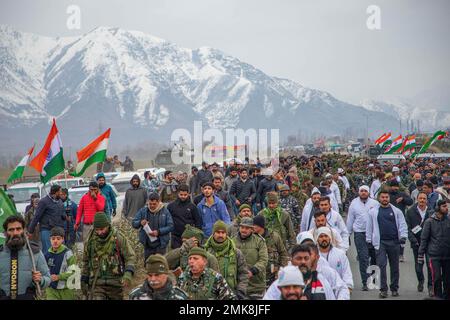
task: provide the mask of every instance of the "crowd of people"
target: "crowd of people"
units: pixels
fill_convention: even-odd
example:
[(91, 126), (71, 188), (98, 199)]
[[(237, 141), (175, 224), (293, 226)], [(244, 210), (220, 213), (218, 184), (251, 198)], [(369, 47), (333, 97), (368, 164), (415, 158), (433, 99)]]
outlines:
[[(427, 159), (380, 163), (373, 159), (331, 154), (311, 157), (291, 156), (279, 159), (279, 166), (275, 170), (260, 163), (238, 162), (223, 165), (202, 163), (201, 168), (193, 167), (190, 173), (165, 171), (162, 182), (147, 171), (143, 182), (138, 175), (133, 176), (123, 202), (122, 211), (118, 213), (115, 196), (102, 174), (89, 184), (89, 191), (82, 197), (78, 206), (69, 199), (66, 189), (54, 185), (46, 198), (32, 197), (25, 217), (11, 216), (5, 221), (6, 243), (0, 250), (0, 299), (35, 299), (37, 288), (45, 289), (46, 299), (75, 299), (74, 289), (67, 285), (75, 273), (73, 265), (79, 265), (82, 294), (85, 299), (123, 299), (125, 290), (130, 289), (128, 298), (134, 300), (170, 300), (175, 299), (212, 300), (349, 300), (356, 285), (366, 292), (372, 287), (369, 266), (378, 266), (380, 279), (379, 298), (399, 296), (400, 263), (405, 262), (404, 253), (408, 240), (413, 253), (418, 292), (428, 291), (428, 295), (437, 299), (450, 299), (450, 220), (447, 213), (450, 200), (450, 164), (448, 160)], [(137, 267), (135, 250), (128, 239), (111, 222), (117, 213), (138, 231), (138, 238), (143, 247), (147, 278), (139, 287), (129, 288)], [(351, 245), (356, 249), (360, 275), (353, 275), (347, 253)], [(84, 242), (82, 261), (76, 261), (72, 248), (77, 239)], [(33, 250), (35, 270), (27, 250)], [(18, 282), (13, 283), (12, 272), (18, 272)], [(30, 239), (31, 249), (27, 248), (25, 236)], [(14, 270), (12, 261), (21, 266)], [(387, 269), (389, 265), (390, 276), (388, 284)]]

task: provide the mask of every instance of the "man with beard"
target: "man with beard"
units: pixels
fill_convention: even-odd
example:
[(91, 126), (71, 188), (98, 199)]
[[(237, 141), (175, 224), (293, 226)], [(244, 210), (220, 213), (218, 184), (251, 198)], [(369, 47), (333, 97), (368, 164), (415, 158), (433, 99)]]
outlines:
[(51, 282), (50, 273), (45, 258), (40, 249), (37, 243), (30, 241), (31, 248), (33, 253), (36, 265), (36, 272), (33, 271), (32, 262), (29, 251), (26, 246), (25, 231), (25, 222), (22, 217), (13, 215), (9, 217), (4, 221), (3, 226), (6, 238), (5, 245), (0, 246), (0, 300), (31, 300), (35, 299), (36, 289), (36, 282), (43, 289), (49, 286)]
[[(331, 286), (327, 279), (317, 270), (317, 263), (320, 256), (312, 254), (311, 247), (307, 244), (302, 244), (300, 245), (295, 245), (291, 251), (291, 265), (297, 267), (301, 271), (305, 285), (303, 293), (307, 300), (337, 300)], [(279, 300), (281, 296), (281, 293), (278, 287), (279, 279), (278, 279), (271, 284), (262, 300)]]
[(159, 193), (161, 198), (161, 201), (165, 204), (174, 201), (177, 197), (177, 193), (178, 183), (177, 183), (173, 174), (172, 171), (165, 171), (164, 174), (164, 178), (160, 185), (159, 189)]
[(264, 172), (265, 177), (258, 185), (258, 186), (256, 194), (256, 205), (258, 210), (260, 210), (266, 207), (267, 206), (266, 199), (266, 193), (276, 191), (276, 182), (273, 178), (273, 173), (271, 169), (265, 169), (266, 172)]
[(90, 300), (123, 300), (123, 289), (129, 287), (135, 270), (135, 253), (130, 243), (127, 238), (112, 226), (106, 214), (102, 212), (95, 213), (93, 226), (94, 230), (88, 238), (84, 248), (82, 269), (81, 274), (81, 288), (85, 297)]
[(350, 291), (353, 289), (353, 276), (350, 268), (350, 264), (348, 259), (344, 251), (332, 246), (332, 233), (331, 228), (327, 227), (320, 227), (315, 233), (315, 241), (317, 242), (320, 256), (327, 260), (331, 268), (335, 269), (338, 273), (341, 278), (347, 285)]
[(116, 199), (116, 195), (110, 185), (106, 183), (106, 179), (104, 174), (105, 173), (101, 172), (97, 174), (96, 179), (101, 193), (105, 198), (105, 212), (111, 219), (111, 216), (115, 217), (116, 213), (117, 203)]
[(239, 179), (238, 172), (237, 168), (233, 166), (233, 167), (230, 168), (230, 172), (228, 176), (225, 177), (224, 182), (224, 191), (228, 192), (235, 181)]
[(239, 207), (239, 215), (233, 220), (232, 224), (228, 229), (228, 234), (230, 237), (234, 237), (238, 234), (239, 230), (239, 226), (242, 219), (246, 217), (247, 217), (251, 218), (253, 215), (251, 209), (251, 208), (248, 204), (244, 204)]
[(442, 177), (443, 185), (443, 186), (436, 189), (436, 192), (440, 194), (443, 200), (444, 200), (448, 203), (450, 203), (450, 177), (448, 176), (444, 176), (446, 177)]
[(174, 228), (171, 234), (171, 248), (174, 249), (181, 247), (182, 241), (181, 236), (184, 231), (186, 226), (190, 225), (200, 229), (202, 228), (202, 219), (198, 210), (197, 206), (192, 203), (189, 194), (189, 189), (187, 185), (183, 184), (178, 188), (178, 197), (175, 201), (170, 203), (167, 208), (171, 215), (173, 220)]
[(448, 216), (448, 204), (443, 200), (438, 200), (436, 211), (431, 217), (425, 221), (421, 235), (421, 241), (418, 253), (418, 262), (422, 264), (424, 263), (425, 254), (428, 255), (430, 262), (430, 267), (432, 270), (433, 291), (435, 297), (450, 300), (450, 220)]
[(218, 260), (220, 271), (230, 287), (241, 300), (246, 296), (248, 283), (249, 279), (248, 274), (248, 270), (244, 255), (236, 246), (233, 240), (227, 236), (227, 226), (223, 221), (219, 220), (213, 225), (213, 235), (209, 237), (204, 246), (205, 250), (215, 256)]
[(35, 215), (28, 228), (29, 234), (33, 234), (35, 228), (39, 223), (40, 229), (40, 234), (43, 252), (47, 252), (51, 245), (50, 240), (50, 230), (54, 227), (62, 227), (63, 229), (66, 221), (66, 215), (63, 203), (60, 199), (61, 189), (60, 185), (53, 185), (50, 190), (50, 194), (40, 200), (36, 209)]
[(258, 234), (253, 234), (253, 219), (249, 217), (246, 217), (241, 220), (238, 235), (232, 239), (235, 243), (237, 248), (240, 249), (244, 256), (247, 265), (249, 281), (247, 289), (247, 295), (251, 300), (255, 299), (257, 300), (261, 299), (265, 291), (266, 279), (266, 270), (268, 262), (268, 252), (266, 243), (263, 237)]
[(280, 270), (279, 275), (278, 287), (281, 293), (281, 300), (307, 300), (307, 298), (303, 296), (303, 291), (305, 284), (303, 280), (303, 276), (301, 272), (298, 267), (292, 266), (286, 266)]
[(131, 221), (139, 210), (145, 206), (148, 197), (146, 189), (140, 186), (141, 181), (139, 175), (135, 174), (130, 181), (131, 187), (126, 191), (124, 199), (122, 213), (124, 217)]
[(366, 241), (369, 246), (373, 245), (377, 254), (376, 258), (377, 264), (381, 271), (380, 274), (381, 284), (379, 298), (388, 298), (388, 292), (386, 268), (389, 259), (391, 279), (390, 287), (393, 297), (398, 297), (399, 279), (399, 268), (400, 246), (405, 244), (408, 234), (406, 222), (402, 211), (390, 203), (390, 193), (382, 189), (378, 196), (380, 204), (369, 210), (369, 216), (366, 227)]
[(276, 231), (280, 235), (287, 250), (295, 244), (295, 235), (293, 227), (292, 221), (288, 213), (279, 206), (278, 201), (278, 194), (274, 192), (267, 193), (268, 207), (260, 211), (257, 215), (262, 215), (265, 219), (267, 229), (270, 231)]
[(320, 211), (320, 205), (319, 207), (321, 195), (320, 191), (316, 188), (312, 190), (311, 198), (307, 200), (303, 209), (300, 227), (300, 232), (304, 232), (310, 230), (313, 225), (313, 221), (314, 215), (315, 213)]
[(236, 296), (221, 274), (207, 267), (207, 259), (206, 250), (196, 247), (189, 252), (189, 266), (178, 279), (178, 286), (187, 293), (189, 300), (236, 300)]
[(369, 210), (378, 204), (377, 201), (369, 197), (370, 188), (366, 185), (364, 185), (359, 188), (359, 197), (355, 198), (351, 203), (348, 212), (347, 222), (346, 224), (349, 235), (354, 231), (354, 241), (357, 253), (360, 273), (362, 284), (362, 291), (368, 291), (367, 282), (368, 277), (367, 268), (371, 265), (375, 264), (376, 257), (375, 256), (375, 251), (373, 247), (369, 248), (366, 242), (366, 225), (369, 214)]
[[(186, 225), (186, 227), (181, 237), (183, 241), (181, 247), (171, 250), (165, 255), (168, 264), (170, 269), (177, 276), (187, 268), (188, 264), (188, 255), (191, 249), (195, 247), (203, 247), (201, 246), (204, 236), (202, 230), (194, 227), (190, 225)], [(211, 254), (207, 251), (207, 257), (208, 267), (218, 272), (220, 272), (219, 266), (216, 257)]]
[(160, 200), (160, 196), (156, 193), (151, 193), (148, 198), (147, 206), (140, 209), (136, 214), (132, 222), (132, 227), (139, 230), (139, 240), (144, 247), (144, 259), (146, 260), (150, 255), (158, 253), (162, 255), (166, 253), (170, 238), (170, 234), (174, 228), (173, 220), (170, 213)]
[(247, 168), (240, 169), (239, 179), (234, 182), (229, 190), (229, 194), (235, 202), (235, 205), (238, 207), (243, 204), (247, 204), (251, 205), (256, 196), (256, 188), (254, 182), (249, 179), (248, 172)]
[(146, 267), (147, 277), (142, 285), (132, 290), (129, 294), (129, 300), (187, 300), (188, 298), (187, 294), (182, 290), (171, 283), (169, 276), (169, 268), (166, 259), (161, 254), (156, 254), (149, 257), (146, 262)]

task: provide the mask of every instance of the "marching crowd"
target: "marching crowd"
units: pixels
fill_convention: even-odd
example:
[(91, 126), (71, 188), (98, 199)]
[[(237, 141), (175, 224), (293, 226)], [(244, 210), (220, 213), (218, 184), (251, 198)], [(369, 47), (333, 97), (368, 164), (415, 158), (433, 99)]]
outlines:
[[(45, 299), (76, 299), (76, 292), (70, 283), (80, 281), (83, 298), (96, 300), (123, 299), (125, 289), (132, 300), (171, 300), (175, 299), (212, 300), (349, 300), (356, 285), (366, 292), (373, 286), (370, 265), (379, 267), (379, 298), (399, 296), (400, 263), (403, 263), (407, 242), (413, 252), (418, 291), (428, 290), (429, 296), (438, 299), (450, 299), (450, 220), (447, 213), (450, 200), (450, 164), (448, 160), (427, 159), (402, 161), (395, 165), (388, 162), (381, 164), (372, 159), (332, 154), (308, 157), (291, 156), (279, 159), (279, 168), (274, 171), (258, 162), (254, 164), (235, 162), (223, 165), (202, 163), (201, 168), (192, 167), (191, 173), (166, 171), (161, 182), (147, 171), (143, 182), (137, 174), (132, 178), (123, 203), (122, 212), (117, 212), (116, 196), (101, 173), (89, 185), (89, 190), (81, 199), (78, 206), (69, 199), (67, 190), (54, 184), (46, 197), (33, 196), (25, 216), (12, 215), (4, 223), (6, 242), (0, 249), (0, 299), (35, 299), (37, 291), (45, 289)], [(138, 238), (143, 247), (147, 278), (138, 288), (129, 288), (137, 267), (135, 250), (128, 239), (111, 222), (117, 213), (138, 231)], [(356, 248), (360, 275), (352, 274), (347, 252), (352, 245)], [(82, 261), (77, 261), (72, 250), (76, 240), (83, 241)], [(80, 274), (75, 273), (77, 264), (81, 269)]]

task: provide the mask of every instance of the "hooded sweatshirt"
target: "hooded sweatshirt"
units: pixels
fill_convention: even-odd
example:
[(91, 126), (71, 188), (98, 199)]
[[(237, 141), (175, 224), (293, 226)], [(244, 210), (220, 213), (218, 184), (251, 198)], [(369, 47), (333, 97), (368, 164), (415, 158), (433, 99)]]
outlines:
[[(123, 204), (123, 208), (122, 212), (125, 217), (129, 219), (133, 219), (137, 211), (144, 207), (146, 203), (147, 199), (147, 193), (145, 189), (140, 186), (141, 181), (139, 175), (135, 174), (130, 181), (131, 188), (127, 190), (125, 196)], [(137, 188), (132, 187), (132, 180), (136, 179), (140, 182)]]

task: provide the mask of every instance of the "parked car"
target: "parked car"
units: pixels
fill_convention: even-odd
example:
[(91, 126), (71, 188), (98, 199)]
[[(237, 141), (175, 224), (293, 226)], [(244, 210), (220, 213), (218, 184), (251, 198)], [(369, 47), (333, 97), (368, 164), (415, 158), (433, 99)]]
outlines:
[(30, 198), (33, 193), (38, 193), (41, 198), (45, 196), (49, 193), (50, 189), (50, 183), (45, 185), (39, 182), (32, 182), (28, 183), (20, 183), (12, 185), (6, 190), (6, 193), (12, 195), (18, 212), (25, 215), (25, 209), (28, 204), (30, 204)]

